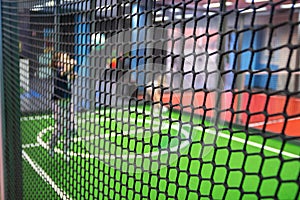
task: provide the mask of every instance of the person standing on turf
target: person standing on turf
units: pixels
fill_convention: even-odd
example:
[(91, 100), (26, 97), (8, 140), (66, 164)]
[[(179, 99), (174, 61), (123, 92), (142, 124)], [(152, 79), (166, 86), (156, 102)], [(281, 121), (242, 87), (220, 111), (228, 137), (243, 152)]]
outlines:
[(74, 106), (71, 100), (71, 85), (77, 74), (74, 71), (74, 66), (76, 65), (76, 61), (70, 57), (67, 53), (57, 52), (52, 57), (51, 66), (54, 72), (54, 85), (52, 97), (53, 103), (54, 123), (55, 123), (54, 127), (54, 131), (52, 134), (50, 142), (50, 154), (53, 158), (54, 154), (54, 149), (59, 139), (63, 134), (67, 135), (64, 141), (64, 154), (66, 158), (69, 158), (67, 151), (69, 147), (72, 134), (75, 132), (74, 123)]

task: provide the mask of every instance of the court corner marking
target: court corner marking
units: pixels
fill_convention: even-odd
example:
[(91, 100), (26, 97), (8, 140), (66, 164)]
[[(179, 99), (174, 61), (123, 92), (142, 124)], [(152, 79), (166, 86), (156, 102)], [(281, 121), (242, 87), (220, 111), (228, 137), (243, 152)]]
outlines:
[(49, 184), (59, 196), (61, 199), (66, 200), (71, 200), (72, 198), (68, 197), (70, 196), (66, 194), (66, 192), (61, 189), (43, 169), (41, 166), (40, 166), (30, 158), (28, 154), (23, 150), (22, 151), (22, 155), (23, 159), (27, 161), (38, 175), (47, 183), (49, 183)]

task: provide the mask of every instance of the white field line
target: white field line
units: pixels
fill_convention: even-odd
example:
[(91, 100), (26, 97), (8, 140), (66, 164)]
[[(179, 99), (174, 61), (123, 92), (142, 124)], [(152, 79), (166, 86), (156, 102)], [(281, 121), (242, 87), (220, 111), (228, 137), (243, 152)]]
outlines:
[[(276, 119), (278, 120), (267, 121), (267, 123), (265, 122), (261, 122), (251, 123), (247, 126), (250, 127), (255, 127), (262, 126), (266, 123), (267, 125), (271, 124), (280, 123), (285, 121), (285, 119)], [(300, 120), (300, 117), (296, 117), (298, 118), (287, 119), (287, 123), (289, 121)]]
[[(49, 115), (45, 115), (29, 116), (21, 117), (21, 121), (27, 121), (40, 120), (53, 118), (53, 115), (51, 114)], [(77, 118), (79, 118), (83, 117), (84, 120), (87, 114), (88, 116), (93, 115), (103, 115), (105, 114), (105, 110), (101, 110), (100, 112), (91, 112), (89, 111), (85, 112), (81, 112), (76, 114)], [(114, 114), (117, 112), (115, 111), (117, 110), (113, 109), (107, 114)], [(152, 113), (151, 112), (147, 111), (146, 111), (143, 113), (148, 115)], [(143, 112), (143, 110), (141, 109), (137, 109), (138, 112)], [(127, 110), (126, 112), (128, 112)]]
[[(103, 155), (93, 155), (86, 153), (67, 152), (68, 155), (73, 156), (79, 156), (85, 158), (90, 158), (109, 159), (113, 159), (121, 157), (124, 159), (142, 158), (155, 156), (160, 155), (168, 154), (171, 152), (176, 152), (184, 148), (189, 144), (189, 140), (186, 140), (178, 146), (174, 146), (169, 150), (163, 150), (155, 152), (151, 152), (143, 154), (134, 154), (136, 153), (128, 154), (122, 154), (122, 156), (117, 156), (109, 154)], [(40, 146), (41, 146), (47, 150), (49, 150), (49, 144), (48, 144), (42, 140), (43, 135), (49, 131), (53, 130), (53, 127), (48, 127), (40, 132), (39, 134), (38, 132), (37, 140)], [(187, 139), (189, 138), (189, 134), (186, 130), (182, 129), (181, 131), (185, 138)], [(107, 138), (116, 136), (116, 134), (108, 134), (97, 138)], [(60, 149), (56, 148), (54, 149), (55, 153), (63, 154), (64, 152)], [(179, 130), (179, 124), (176, 123), (172, 124), (177, 127), (171, 127), (175, 130)], [(82, 138), (78, 137), (80, 138), (75, 138), (75, 141), (82, 141), (82, 140), (86, 141), (85, 138)], [(94, 135), (93, 137), (89, 137), (88, 139), (92, 139), (96, 137)], [(130, 133), (125, 133), (128, 134)]]
[[(210, 130), (208, 129), (204, 131), (210, 134), (216, 135), (220, 137), (225, 138), (229, 140), (230, 139), (237, 142), (245, 144), (251, 146), (261, 149), (263, 149), (277, 154), (281, 154), (288, 157), (295, 158), (300, 158), (300, 153), (299, 151), (299, 155), (294, 154), (289, 152), (283, 151), (280, 150), (266, 145), (262, 145), (258, 143), (251, 141), (247, 140), (237, 137), (234, 136), (230, 137), (230, 135), (222, 133), (223, 132), (218, 132), (218, 134), (216, 134), (216, 131)], [(193, 128), (201, 131), (203, 130), (199, 128), (198, 128)]]
[(27, 121), (40, 120), (52, 118), (52, 115), (41, 115), (39, 116), (33, 116), (25, 117), (21, 117), (21, 121)]
[[(281, 154), (288, 157), (295, 158), (300, 158), (300, 155), (297, 155), (289, 152), (283, 151), (280, 150), (269, 146), (263, 145), (260, 144), (255, 142), (243, 139), (238, 137), (233, 136), (232, 135), (231, 140), (241, 143), (249, 145), (257, 148), (266, 150), (277, 154)], [(38, 144), (28, 144), (23, 148), (27, 148), (34, 147), (40, 145), (45, 149), (49, 149), (49, 146), (42, 140), (42, 136), (48, 131), (54, 130), (53, 129), (53, 127), (48, 127), (40, 132), (37, 137)], [(116, 137), (116, 134), (109, 134), (105, 135), (105, 134), (101, 136), (95, 136), (93, 135), (86, 138), (82, 138), (80, 137), (76, 138), (72, 141), (76, 142), (84, 140), (84, 141), (96, 139), (96, 137), (101, 139), (102, 138)], [(230, 139), (230, 135), (220, 132), (219, 131), (217, 135), (215, 131), (208, 129), (207, 128), (206, 132), (213, 135), (216, 135), (223, 138)], [(152, 152), (145, 154), (144, 153), (144, 157), (153, 156), (155, 156), (159, 154), (165, 154), (170, 152), (168, 151), (163, 151), (161, 152)], [(83, 154), (78, 154), (74, 152), (68, 152), (68, 154), (75, 156), (80, 155), (78, 156), (90, 158), (95, 157), (95, 155)], [(183, 129), (182, 128), (182, 132), (185, 137), (185, 138), (189, 138), (189, 133)], [(124, 155), (124, 157), (129, 158), (134, 157), (134, 158), (138, 157), (142, 157), (142, 155), (132, 155), (128, 157), (128, 155)], [(188, 145), (188, 141), (184, 141), (183, 144), (181, 144), (179, 148), (183, 148)], [(102, 159), (103, 158), (112, 158), (111, 155), (100, 155)], [(55, 149), (55, 152), (60, 153), (64, 153), (59, 149)], [(104, 118), (99, 119), (101, 120), (97, 119), (93, 122), (105, 120), (104, 119)], [(122, 134), (128, 135), (130, 131), (126, 131)], [(195, 127), (194, 129), (201, 131), (203, 131), (202, 129)], [(170, 151), (178, 149), (178, 147), (173, 147)], [(99, 114), (104, 114), (104, 111), (101, 110)], [(138, 118), (138, 122), (142, 122), (143, 120)], [(300, 119), (300, 118), (295, 118), (291, 120), (293, 120)], [(177, 123), (177, 129), (179, 129), (179, 125)], [(150, 112), (146, 112), (145, 114), (150, 114)], [(142, 112), (142, 110), (138, 109), (139, 112)], [(274, 123), (278, 123), (277, 119)], [(114, 113), (113, 109), (111, 113)], [(149, 122), (149, 119), (145, 120)], [(156, 120), (154, 124), (158, 123), (156, 122)], [(94, 113), (90, 113), (88, 114), (92, 114)], [(37, 119), (36, 117), (35, 120)]]
[[(297, 155), (289, 152), (283, 151), (280, 150), (270, 146), (264, 145), (251, 141), (247, 140), (237, 137), (234, 136), (230, 137), (230, 135), (219, 132), (216, 135), (216, 131), (208, 129), (204, 131), (208, 133), (216, 136), (221, 137), (229, 140), (230, 139), (234, 141), (261, 149), (263, 149), (277, 154), (281, 154), (288, 157), (293, 158), (300, 158), (300, 155)], [(159, 152), (152, 152), (146, 153), (142, 155), (130, 154), (131, 155), (125, 154), (121, 157), (123, 158), (140, 158), (167, 154), (168, 153), (178, 151), (179, 149), (183, 149), (185, 147), (189, 144), (189, 141), (185, 140), (179, 147), (177, 146), (174, 147), (169, 150), (163, 150)], [(101, 159), (113, 159), (116, 157), (114, 156), (109, 154), (96, 156), (97, 155), (92, 155), (85, 153), (68, 152), (69, 155), (74, 156), (80, 156), (84, 158), (93, 158), (97, 157)], [(48, 144), (43, 141), (42, 138), (45, 133), (53, 129), (53, 127), (47, 127), (49, 128), (45, 129), (39, 133), (37, 138), (38, 142), (39, 145), (48, 150), (49, 148)], [(79, 137), (74, 139), (74, 142), (91, 140), (96, 139), (100, 139), (107, 138), (116, 136), (116, 134), (110, 135), (112, 134), (108, 134), (101, 137), (90, 136), (86, 138)], [(182, 129), (182, 134), (183, 134), (185, 138), (189, 138), (189, 134), (186, 130)], [(63, 151), (57, 148), (55, 148), (55, 152), (58, 153), (63, 154)], [(179, 124), (176, 124), (177, 126), (173, 128), (179, 130)], [(199, 128), (195, 127), (194, 129), (201, 131), (203, 131), (201, 128)]]
[(59, 187), (43, 169), (29, 157), (29, 156), (23, 149), (22, 154), (23, 159), (25, 159), (42, 179), (46, 182), (50, 184), (50, 185), (54, 190), (60, 197), (61, 199), (66, 200), (70, 200), (71, 198), (60, 188)]
[(39, 147), (41, 145), (38, 143), (32, 143), (30, 144), (24, 144), (22, 145), (22, 149), (31, 148), (35, 147)]
[[(41, 115), (31, 116), (21, 117), (21, 121), (27, 121), (40, 120), (49, 119), (53, 119), (53, 115), (51, 114), (49, 115)], [(96, 112), (89, 113), (91, 112), (86, 112), (84, 113), (79, 113), (78, 112), (77, 117), (93, 114), (99, 114), (100, 113), (94, 113)], [(104, 114), (104, 112), (99, 112), (101, 113), (100, 114)]]
[[(221, 132), (215, 133), (217, 132), (213, 130), (208, 129), (204, 132), (224, 138), (229, 140), (230, 139), (237, 142), (251, 146), (269, 151), (277, 154), (281, 154), (288, 157), (295, 158), (300, 158), (300, 156), (289, 152), (284, 151), (268, 146), (264, 145), (264, 146), (258, 143), (251, 141), (247, 141), (244, 139), (233, 136), (231, 138), (230, 135)], [(41, 178), (46, 182), (48, 182), (55, 191), (61, 198), (65, 200), (67, 199), (71, 199), (63, 190), (59, 188), (47, 173), (36, 163), (29, 157), (27, 153), (23, 150), (22, 153), (22, 157), (29, 162), (29, 163)], [(123, 154), (122, 157), (124, 159), (141, 158), (150, 157), (154, 156), (167, 154), (173, 151), (175, 152), (185, 147), (190, 143), (186, 139), (180, 146), (176, 146), (170, 149), (170, 151), (166, 150), (155, 152), (150, 152), (142, 155), (140, 154)], [(49, 149), (49, 145), (45, 143), (42, 139), (43, 134), (49, 131), (53, 130), (53, 127), (48, 127), (40, 132), (37, 137), (38, 143), (22, 145), (22, 149), (36, 147), (40, 145), (44, 148), (48, 150)], [(115, 159), (120, 157), (109, 154), (101, 155), (96, 156), (86, 153), (67, 152), (69, 156), (79, 156), (83, 158), (87, 158), (110, 159)], [(189, 138), (189, 133), (182, 128), (182, 133), (184, 134), (185, 138)], [(55, 153), (63, 154), (63, 150), (55, 148)], [(197, 130), (203, 131), (203, 129), (196, 127), (193, 128)], [(76, 138), (76, 141), (87, 140), (80, 138)], [(112, 135), (104, 136), (100, 138), (112, 137)], [(177, 124), (176, 129), (179, 130), (179, 124)], [(89, 137), (89, 139), (94, 139), (95, 137), (94, 135), (93, 137)], [(130, 134), (127, 131), (126, 134)]]

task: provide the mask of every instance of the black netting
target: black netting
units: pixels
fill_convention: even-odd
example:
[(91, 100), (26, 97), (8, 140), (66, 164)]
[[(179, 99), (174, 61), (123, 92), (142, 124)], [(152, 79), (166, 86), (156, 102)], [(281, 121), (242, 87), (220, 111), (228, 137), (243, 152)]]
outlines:
[(2, 0), (2, 67), (4, 103), (3, 121), (5, 125), (2, 136), (4, 142), (5, 194), (8, 199), (117, 199), (254, 199), (262, 198), (279, 199), (299, 199), (300, 150), (299, 146), (300, 104), (300, 69), (300, 3), (294, 0), (279, 0), (267, 1), (257, 0), (199, 1), (169, 0), (145, 1), (103, 0), (29, 0), (18, 1)]

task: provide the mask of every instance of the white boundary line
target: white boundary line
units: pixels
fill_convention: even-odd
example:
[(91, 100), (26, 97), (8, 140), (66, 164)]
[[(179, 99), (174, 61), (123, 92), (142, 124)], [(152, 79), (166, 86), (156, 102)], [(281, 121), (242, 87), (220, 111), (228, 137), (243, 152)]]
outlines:
[[(263, 145), (262, 145), (258, 143), (233, 136), (232, 135), (231, 140), (232, 140), (237, 142), (246, 144), (257, 148), (262, 149), (262, 148), (266, 150), (277, 154), (281, 154), (292, 158), (300, 158), (300, 155), (298, 155), (288, 152), (284, 151), (280, 151), (280, 150), (269, 146)], [(36, 147), (40, 145), (45, 149), (49, 149), (49, 146), (42, 139), (43, 134), (53, 129), (53, 127), (48, 127), (40, 132), (38, 135), (37, 140), (38, 143), (32, 144), (28, 144), (22, 145), (22, 148), (27, 148)], [(216, 135), (216, 131), (213, 131), (207, 128), (206, 132), (210, 134), (219, 136), (223, 138), (230, 139), (230, 136), (230, 135), (219, 132)], [(30, 120), (47, 119), (51, 116), (49, 115), (43, 115), (45, 116), (24, 117), (23, 120)], [(82, 114), (86, 114), (93, 115), (98, 114), (102, 115), (106, 112), (102, 109), (100, 112), (94, 113), (86, 112)], [(249, 127), (253, 127), (258, 126), (264, 123), (265, 122), (259, 122), (257, 123), (249, 124)], [(182, 132), (186, 138), (189, 138), (189, 133), (183, 129), (182, 128)], [(280, 119), (278, 120), (274, 120), (270, 122), (269, 123), (269, 124), (276, 123), (283, 121), (284, 121), (284, 119)], [(183, 148), (188, 145), (188, 141), (184, 141), (184, 143), (180, 145), (180, 148)], [(92, 155), (83, 154), (80, 156), (90, 158), (96, 156)], [(105, 135), (99, 138), (101, 138), (113, 137), (117, 135), (115, 134), (111, 135), (111, 134), (107, 136), (105, 136)], [(153, 154), (152, 155), (151, 152), (146, 154), (146, 156), (153, 156), (157, 155), (157, 151)], [(75, 141), (79, 141), (83, 139), (79, 137), (80, 138), (75, 138)], [(203, 131), (202, 129), (195, 127), (194, 129), (201, 131)], [(160, 153), (166, 154), (170, 151), (164, 151)], [(77, 154), (73, 152), (70, 152), (71, 155), (75, 155), (76, 156)], [(103, 158), (107, 158), (109, 155), (104, 156), (104, 155), (100, 157)], [(138, 112), (142, 112), (144, 110), (140, 109), (137, 109)], [(111, 110), (110, 113), (114, 113), (117, 111), (115, 110)], [(296, 120), (300, 119), (300, 118), (295, 118), (291, 119), (288, 120)], [(145, 114), (149, 115), (150, 114), (151, 114), (148, 110)], [(138, 122), (142, 122), (143, 120), (138, 118)], [(126, 131), (125, 134), (128, 135), (130, 131)], [(64, 153), (59, 151), (59, 149), (56, 149), (57, 152), (62, 153)], [(91, 140), (92, 139), (96, 136), (91, 136)], [(128, 155), (123, 155), (127, 158), (128, 158)], [(101, 121), (105, 119), (101, 117)], [(175, 124), (178, 125), (177, 129), (179, 128), (179, 124)], [(174, 150), (174, 147), (169, 150)], [(131, 156), (136, 157), (136, 155)], [(141, 157), (140, 155), (137, 157)], [(122, 119), (117, 119), (120, 120)]]
[[(100, 155), (97, 156), (92, 154), (85, 153), (67, 152), (67, 155), (74, 156), (79, 156), (83, 158), (89, 158), (110, 159), (115, 159), (116, 157), (120, 157), (125, 159), (142, 158), (146, 158), (154, 156), (163, 155), (174, 152), (176, 152), (181, 149), (185, 148), (189, 143), (188, 138), (189, 138), (189, 134), (186, 130), (182, 129), (181, 130), (182, 133), (186, 139), (185, 141), (178, 146), (174, 146), (169, 150), (164, 150), (155, 152), (151, 152), (143, 154), (134, 154), (136, 153), (128, 154), (122, 154), (122, 156), (115, 156), (110, 154)], [(43, 135), (47, 133), (49, 131), (53, 130), (53, 126), (51, 126), (47, 128), (38, 133), (37, 140), (39, 145), (46, 149), (47, 150), (49, 150), (49, 144), (48, 144), (42, 140)], [(101, 139), (118, 136), (115, 133), (113, 134), (109, 134), (102, 136), (104, 137), (98, 137)], [(56, 148), (53, 150), (57, 153), (61, 154), (65, 153), (60, 149)], [(172, 124), (177, 127), (170, 127), (177, 130), (179, 129), (179, 124), (177, 123)], [(86, 139), (82, 138), (78, 137), (80, 138), (75, 138), (76, 141), (81, 141)], [(87, 139), (91, 139), (95, 138), (95, 136), (91, 136)], [(131, 133), (125, 132), (125, 136)]]
[(287, 120), (287, 122), (289, 121), (300, 120), (300, 117), (296, 117), (298, 118), (286, 119), (279, 119), (270, 121), (267, 121), (267, 124), (265, 121), (261, 122), (251, 123), (247, 126), (249, 127), (253, 127), (262, 126), (266, 123), (267, 125), (272, 124), (284, 122), (286, 120)]
[(39, 147), (41, 145), (38, 143), (32, 143), (30, 144), (24, 144), (22, 145), (22, 149), (31, 148), (35, 147)]
[(21, 121), (28, 121), (37, 120), (48, 119), (52, 118), (52, 115), (41, 115), (37, 116), (33, 116), (25, 117), (21, 117)]
[[(226, 134), (209, 129), (204, 130), (209, 134), (218, 136), (229, 140), (230, 139), (237, 142), (241, 143), (261, 149), (263, 149), (280, 155), (281, 154), (288, 157), (295, 158), (300, 158), (300, 156), (289, 152), (284, 151), (268, 146), (264, 145), (264, 146), (258, 143), (251, 141), (247, 141), (244, 139)], [(48, 174), (36, 163), (32, 160), (24, 150), (22, 150), (22, 155), (23, 159), (27, 160), (28, 162), (36, 172), (45, 182), (49, 183), (54, 190), (60, 197), (61, 199), (66, 200), (71, 199), (62, 189), (58, 187)], [(185, 140), (179, 147), (177, 146), (171, 148), (170, 151), (166, 150), (155, 152), (151, 152), (141, 155), (132, 154), (128, 154), (122, 155), (122, 158), (128, 159), (137, 158), (141, 158), (150, 157), (154, 156), (167, 154), (173, 151), (177, 151), (184, 148), (188, 145), (189, 141)], [(23, 149), (41, 146), (47, 150), (49, 149), (49, 145), (45, 143), (42, 139), (43, 134), (54, 129), (51, 126), (38, 133), (37, 139), (38, 143), (28, 144), (22, 145)], [(97, 156), (86, 153), (86, 154), (82, 153), (68, 152), (69, 155), (74, 156), (79, 156), (85, 158), (94, 158), (96, 157), (100, 159), (115, 159), (115, 156), (109, 154), (101, 155)], [(186, 130), (182, 129), (181, 133), (182, 132), (186, 139), (189, 138), (189, 134)], [(63, 150), (55, 148), (55, 152), (58, 153), (63, 154)], [(193, 128), (199, 131), (203, 131), (203, 129), (198, 127)], [(179, 123), (174, 124), (177, 130), (179, 129)], [(82, 140), (82, 138), (75, 139), (78, 141)], [(130, 134), (128, 130), (125, 135)], [(105, 134), (104, 136), (100, 138), (106, 138)], [(112, 137), (112, 135), (108, 135), (107, 137)], [(35, 121), (38, 118), (34, 118)]]
[[(35, 120), (52, 119), (53, 117), (53, 115), (51, 114), (49, 115), (43, 115), (29, 116), (21, 117), (21, 121), (31, 121)], [(79, 112), (76, 117), (79, 118), (82, 116), (89, 115), (103, 115), (105, 114), (105, 110), (100, 110), (100, 112), (89, 112), (91, 111), (83, 112)], [(106, 112), (109, 114), (114, 114), (116, 113), (116, 109), (114, 108), (112, 108), (110, 112)], [(152, 113), (151, 112), (146, 110), (144, 113), (148, 115)], [(143, 110), (139, 108), (136, 110), (139, 112), (143, 112)], [(132, 109), (130, 109), (124, 112), (128, 112)]]
[[(229, 140), (230, 139), (237, 142), (245, 144), (251, 146), (261, 149), (263, 148), (263, 149), (280, 155), (281, 154), (288, 157), (295, 158), (300, 158), (300, 153), (299, 151), (299, 155), (294, 154), (289, 152), (284, 151), (280, 151), (280, 150), (266, 145), (262, 145), (258, 143), (251, 141), (250, 141), (237, 137), (234, 136), (230, 137), (230, 135), (226, 134), (225, 134), (221, 132), (216, 133), (216, 131), (213, 131), (209, 129), (207, 129), (204, 131), (210, 134), (216, 135)], [(199, 128), (193, 128), (196, 129), (203, 131)]]
[[(218, 136), (226, 139), (231, 140), (261, 149), (267, 150), (267, 151), (293, 158), (300, 158), (300, 156), (289, 152), (284, 151), (268, 146), (264, 145), (251, 141), (246, 140), (235, 136), (231, 136), (227, 134), (209, 129), (204, 130), (209, 134)], [(23, 149), (22, 154), (22, 157), (29, 162), (29, 163), (41, 178), (46, 182), (48, 182), (58, 195), (63, 199), (71, 199), (63, 190), (59, 188), (47, 173), (36, 163), (29, 157), (27, 153)], [(167, 154), (173, 151), (177, 151), (184, 148), (189, 144), (189, 140), (185, 140), (178, 148), (178, 146), (172, 147), (169, 151), (165, 150), (156, 152), (150, 152), (142, 155), (132, 154), (123, 154), (122, 157), (126, 159), (150, 157), (154, 156)], [(47, 150), (49, 149), (49, 145), (45, 143), (42, 139), (43, 134), (54, 129), (51, 126), (38, 133), (37, 140), (38, 143), (28, 144), (22, 145), (22, 149), (30, 148), (34, 147), (41, 146)], [(86, 154), (82, 153), (68, 152), (68, 155), (75, 156), (80, 156), (84, 158), (93, 158), (97, 157), (99, 159), (113, 159), (120, 156), (116, 156), (108, 154), (101, 155), (97, 156), (86, 153)], [(186, 139), (189, 139), (189, 134), (186, 130), (182, 129), (181, 131)], [(55, 152), (58, 153), (63, 154), (63, 150), (55, 148)], [(174, 123), (176, 129), (178, 130), (180, 125), (178, 123)], [(203, 129), (198, 127), (194, 127), (195, 130), (203, 131)], [(100, 138), (112, 137), (112, 135), (104, 136)], [(78, 141), (82, 140), (82, 138), (75, 139)], [(130, 134), (129, 131), (125, 134), (127, 135)], [(35, 116), (34, 120), (38, 119)]]
[(61, 189), (59, 187), (43, 169), (29, 157), (29, 156), (23, 149), (22, 154), (22, 156), (24, 160), (28, 161), (28, 162), (38, 175), (46, 182), (50, 184), (50, 185), (54, 190), (60, 197), (61, 199), (66, 200), (70, 200), (71, 198)]
[[(53, 119), (53, 114), (49, 114), (47, 115), (41, 115), (31, 116), (27, 116), (21, 117), (21, 121), (29, 121), (38, 120), (49, 119)], [(93, 112), (89, 111), (83, 112), (78, 112), (76, 115), (77, 118), (81, 118), (82, 116), (87, 117), (84, 115), (103, 115), (105, 114), (105, 110), (104, 109), (99, 111)], [(114, 114), (116, 113), (116, 109), (112, 108), (110, 112), (107, 112), (107, 114)], [(129, 109), (127, 112), (130, 111)], [(142, 111), (141, 109), (140, 111)]]
[[(219, 132), (217, 133), (216, 131), (209, 129), (207, 129), (204, 131), (210, 134), (218, 136), (229, 140), (230, 139), (236, 142), (242, 143), (251, 146), (261, 149), (263, 149), (280, 155), (281, 154), (288, 157), (293, 158), (300, 158), (300, 154), (298, 155), (286, 151), (282, 151), (279, 149), (265, 145), (259, 144), (259, 143), (247, 140), (234, 136), (230, 137), (230, 135)], [(152, 152), (146, 153), (142, 155), (131, 154), (131, 155), (124, 154), (121, 158), (130, 158), (128, 159), (137, 158), (143, 158), (147, 157), (167, 154), (174, 151), (177, 151), (184, 148), (188, 145), (189, 141), (185, 140), (179, 147), (177, 146), (174, 147), (169, 150), (170, 151), (166, 150), (156, 152)], [(74, 156), (80, 156), (84, 158), (93, 158), (97, 157), (100, 159), (113, 159), (116, 157), (110, 154), (97, 156), (84, 153), (82, 153), (68, 152), (69, 155)], [(42, 136), (48, 131), (54, 130), (53, 129), (53, 127), (48, 127), (40, 132), (37, 137), (38, 144), (31, 144), (31, 146), (39, 145), (48, 150), (49, 149), (49, 145), (42, 140)], [(82, 137), (75, 138), (75, 141), (80, 141), (88, 139), (94, 139), (95, 137), (96, 136), (91, 136), (87, 138), (80, 138)], [(183, 134), (186, 139), (189, 138), (189, 134), (186, 130), (182, 129)], [(114, 135), (108, 134), (110, 135), (99, 137), (102, 138), (114, 137), (118, 134), (112, 134)], [(64, 154), (62, 150), (55, 148), (55, 152), (62, 154)], [(203, 129), (201, 128), (195, 127), (193, 128), (199, 131), (203, 131)], [(179, 129), (179, 125), (180, 124), (176, 123), (177, 128), (176, 126), (174, 129)], [(126, 136), (130, 133), (126, 132)]]

